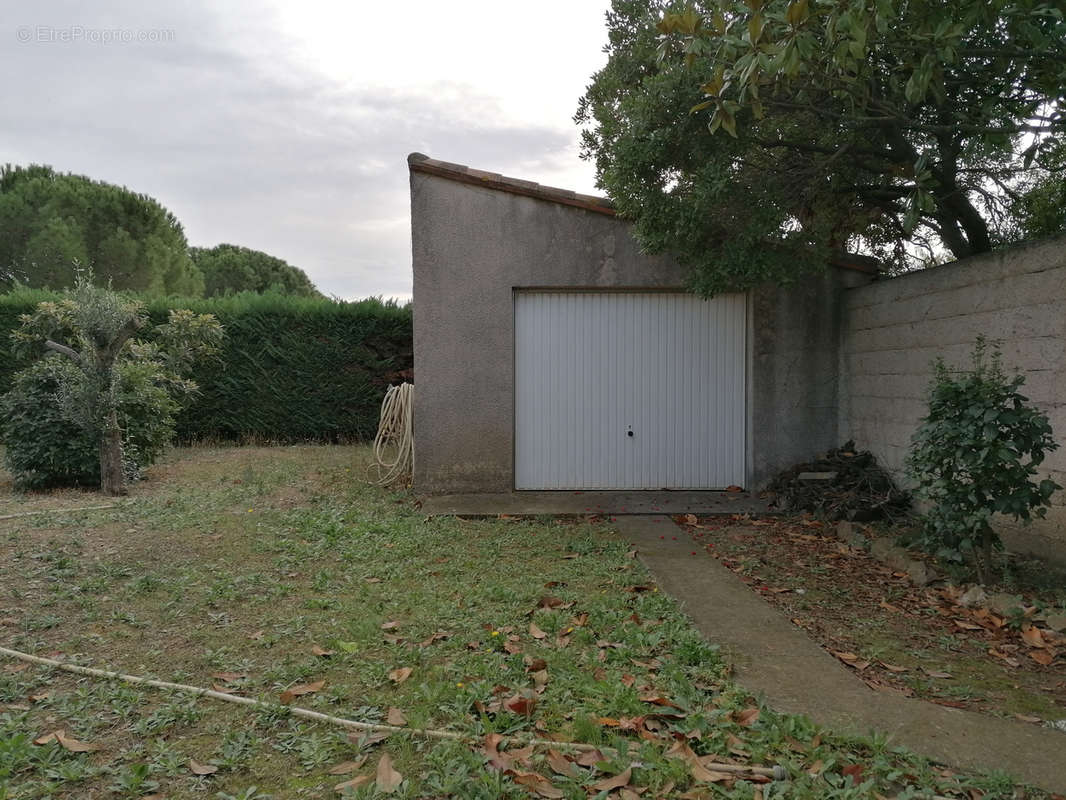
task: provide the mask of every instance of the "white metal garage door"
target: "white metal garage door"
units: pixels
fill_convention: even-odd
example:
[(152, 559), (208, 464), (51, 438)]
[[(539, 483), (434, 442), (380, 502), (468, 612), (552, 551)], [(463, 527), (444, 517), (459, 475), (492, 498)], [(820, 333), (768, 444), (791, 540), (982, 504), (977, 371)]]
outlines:
[(746, 305), (744, 294), (723, 295), (708, 301), (683, 293), (608, 293), (521, 291), (515, 293), (515, 360), (516, 394), (515, 486), (519, 489), (596, 489), (721, 488), (745, 483), (745, 356)]

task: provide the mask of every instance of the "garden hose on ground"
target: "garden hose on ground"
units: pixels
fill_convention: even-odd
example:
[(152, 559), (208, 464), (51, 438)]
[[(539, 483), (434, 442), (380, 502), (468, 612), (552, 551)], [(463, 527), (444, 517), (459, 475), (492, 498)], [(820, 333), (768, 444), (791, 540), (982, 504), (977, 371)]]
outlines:
[[(411, 736), (463, 742), (475, 746), (481, 744), (481, 737), (450, 730), (410, 728), (385, 724), (361, 722), (322, 713), (299, 707), (279, 705), (209, 689), (83, 666), (0, 647), (0, 656), (5, 656), (75, 674), (190, 694), (261, 709), (274, 710), (283, 709), (294, 716), (368, 733), (405, 733)], [(605, 746), (598, 747), (587, 743), (560, 741), (516, 735), (505, 735), (499, 743), (514, 747), (547, 747), (569, 752), (594, 752), (598, 750), (616, 755), (617, 751)], [(770, 767), (721, 763), (709, 763), (702, 765), (707, 769), (732, 773), (758, 775), (781, 781), (788, 779), (788, 773), (781, 764)]]
[(407, 382), (388, 388), (382, 403), (378, 430), (373, 445), (373, 461), (368, 468), (368, 476), (373, 484), (383, 486), (390, 485), (402, 480), (405, 484), (410, 484), (414, 455), (413, 430), (413, 385)]

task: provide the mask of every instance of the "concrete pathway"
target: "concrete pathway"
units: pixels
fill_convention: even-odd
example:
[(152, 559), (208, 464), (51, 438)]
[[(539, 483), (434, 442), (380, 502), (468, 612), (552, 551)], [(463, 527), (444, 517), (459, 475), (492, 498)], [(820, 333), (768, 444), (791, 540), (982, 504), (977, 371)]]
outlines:
[(479, 516), (557, 514), (583, 514), (590, 513), (614, 515), (643, 514), (768, 514), (768, 502), (746, 492), (698, 491), (517, 491), (497, 494), (459, 494), (422, 497), (422, 511), (431, 515)]
[(977, 769), (1001, 769), (1026, 782), (1053, 792), (1066, 793), (1066, 734), (1023, 723), (946, 707), (869, 688), (822, 648), (752, 591), (734, 574), (697, 546), (666, 516), (620, 516), (615, 524), (621, 535), (637, 547), (639, 557), (654, 575), (659, 586), (678, 600), (707, 639), (720, 646), (734, 665), (738, 682), (747, 689), (763, 693), (769, 705), (779, 711), (807, 715), (817, 723), (842, 731), (865, 735), (875, 730), (890, 735), (894, 742), (947, 765)]

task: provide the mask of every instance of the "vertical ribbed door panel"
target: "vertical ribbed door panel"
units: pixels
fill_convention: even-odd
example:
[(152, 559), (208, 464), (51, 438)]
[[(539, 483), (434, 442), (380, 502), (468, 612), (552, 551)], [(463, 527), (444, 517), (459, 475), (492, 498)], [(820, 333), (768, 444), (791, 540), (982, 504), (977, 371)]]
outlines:
[(745, 360), (746, 302), (743, 294), (723, 295), (708, 301), (683, 293), (518, 291), (515, 295), (515, 485), (517, 489), (713, 489), (745, 484)]

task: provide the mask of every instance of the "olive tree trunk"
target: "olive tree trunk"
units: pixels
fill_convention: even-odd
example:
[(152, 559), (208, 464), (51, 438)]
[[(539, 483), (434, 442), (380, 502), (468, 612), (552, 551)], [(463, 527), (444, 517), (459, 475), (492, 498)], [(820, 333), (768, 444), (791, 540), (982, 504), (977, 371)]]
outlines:
[(122, 433), (119, 427), (116, 413), (112, 409), (107, 418), (100, 438), (99, 449), (101, 492), (113, 496), (126, 495), (127, 491), (123, 461), (123, 454)]

